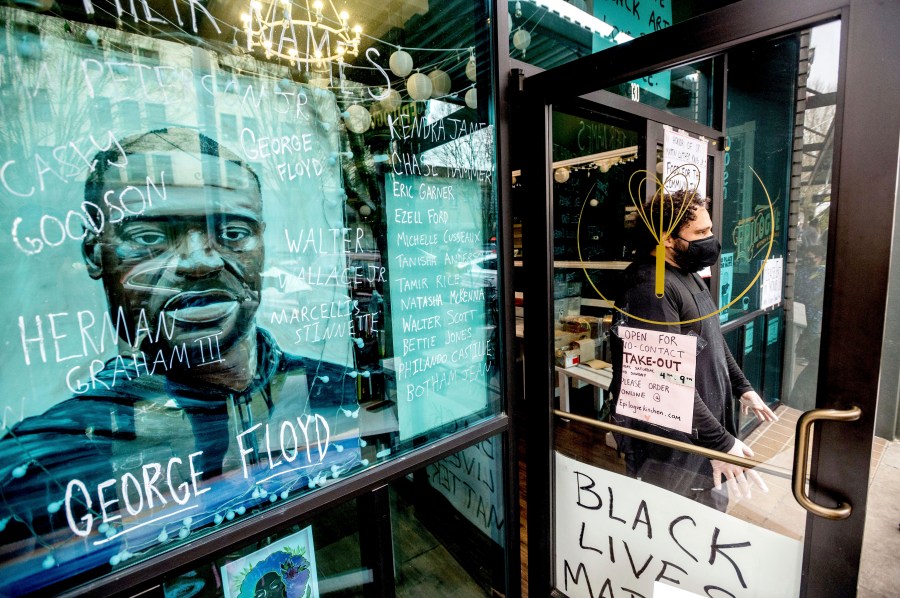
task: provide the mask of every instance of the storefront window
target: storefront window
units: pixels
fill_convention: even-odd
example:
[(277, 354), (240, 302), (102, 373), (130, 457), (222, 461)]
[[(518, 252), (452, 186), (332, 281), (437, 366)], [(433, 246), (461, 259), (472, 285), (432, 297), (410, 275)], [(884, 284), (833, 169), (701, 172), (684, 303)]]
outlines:
[[(363, 2), (257, 2), (109, 4), (89, 1), (4, 7), (0, 44), (0, 209), (5, 235), (0, 247), (0, 271), (14, 284), (0, 301), (7, 355), (0, 462), (0, 594), (70, 586), (73, 578), (112, 572), (315, 490), (499, 413), (497, 260), (489, 16), (482, 1), (430, 8), (415, 2), (390, 2), (376, 12)], [(433, 33), (450, 22), (454, 29), (436, 44)]]
[[(165, 580), (162, 593), (167, 597), (191, 596), (196, 597), (292, 596), (313, 598), (320, 595), (367, 596), (375, 592), (384, 595), (419, 596), (434, 592), (446, 595), (479, 597), (505, 594), (505, 522), (499, 436), (484, 441), (415, 472), (375, 492), (336, 506), (321, 516), (294, 525), (260, 541), (246, 545), (189, 572)], [(390, 545), (394, 550), (381, 550)]]

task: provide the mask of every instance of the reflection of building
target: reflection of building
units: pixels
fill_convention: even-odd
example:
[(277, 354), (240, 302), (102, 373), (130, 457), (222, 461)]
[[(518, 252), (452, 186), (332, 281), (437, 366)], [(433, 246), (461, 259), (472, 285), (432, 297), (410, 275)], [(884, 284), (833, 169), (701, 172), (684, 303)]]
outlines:
[[(221, 141), (236, 149), (243, 147), (247, 159), (261, 167), (267, 157), (296, 149), (300, 143), (290, 138), (286, 148), (279, 144), (281, 131), (268, 130), (286, 115), (302, 116), (305, 110), (316, 109), (317, 97), (288, 78), (289, 68), (270, 65), (239, 56), (209, 53), (197, 65), (185, 45), (126, 32), (73, 24), (10, 9), (11, 26), (5, 30), (5, 45), (9, 52), (3, 56), (4, 105), (32, 111), (32, 125), (46, 127), (41, 150), (49, 161), (52, 149), (88, 135), (104, 136), (112, 130), (118, 136), (168, 124), (187, 126), (206, 126), (212, 118), (221, 134)], [(68, 96), (67, 89), (78, 92)], [(298, 175), (296, 167), (289, 175)]]

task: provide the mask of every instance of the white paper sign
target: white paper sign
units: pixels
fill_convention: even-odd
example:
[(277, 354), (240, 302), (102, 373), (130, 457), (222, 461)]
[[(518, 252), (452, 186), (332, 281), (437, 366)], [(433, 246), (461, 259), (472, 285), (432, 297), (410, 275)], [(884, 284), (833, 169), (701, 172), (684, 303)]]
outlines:
[(555, 477), (555, 587), (571, 598), (595, 598), (599, 597), (650, 598), (655, 596), (654, 583), (664, 583), (704, 597), (765, 598), (792, 598), (798, 596), (802, 558), (802, 543), (736, 518), (666, 490), (567, 458), (557, 453)]
[(660, 582), (654, 582), (653, 587), (653, 598), (705, 598), (703, 596)]
[(760, 291), (760, 309), (765, 309), (779, 303), (782, 298), (782, 286), (783, 258), (774, 258), (766, 261), (762, 277), (762, 281)]
[(623, 344), (622, 381), (618, 396), (617, 413), (664, 427), (684, 432), (691, 432), (692, 423), (696, 362), (696, 337), (620, 326), (618, 332)]
[(693, 189), (706, 196), (707, 164), (707, 141), (694, 138), (688, 135), (666, 128), (664, 135), (663, 179), (666, 191), (670, 192), (687, 188)]

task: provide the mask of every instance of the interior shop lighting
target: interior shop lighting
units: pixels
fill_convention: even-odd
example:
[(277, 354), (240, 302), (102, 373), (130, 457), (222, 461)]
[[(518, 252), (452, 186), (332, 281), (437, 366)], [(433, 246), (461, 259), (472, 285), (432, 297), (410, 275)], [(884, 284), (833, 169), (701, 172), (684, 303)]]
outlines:
[(350, 26), (350, 16), (346, 10), (338, 11), (331, 0), (304, 0), (296, 4), (291, 0), (272, 0), (265, 3), (258, 0), (251, 0), (248, 5), (248, 11), (241, 16), (249, 50), (259, 47), (263, 48), (267, 59), (275, 56), (290, 61), (293, 66), (299, 63), (315, 64), (320, 67), (331, 62), (343, 62), (346, 55), (358, 56), (362, 28), (358, 25)]

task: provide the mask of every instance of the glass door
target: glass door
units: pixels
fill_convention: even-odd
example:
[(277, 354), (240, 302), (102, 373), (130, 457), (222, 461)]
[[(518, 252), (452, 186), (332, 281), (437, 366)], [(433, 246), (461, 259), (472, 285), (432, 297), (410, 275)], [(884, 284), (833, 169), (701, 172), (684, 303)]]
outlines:
[[(522, 102), (539, 149), (521, 163), (529, 200), (524, 229), (525, 267), (535, 276), (524, 289), (526, 363), (551, 362), (546, 371), (532, 366), (524, 374), (528, 398), (529, 591), (541, 595), (552, 589), (567, 596), (795, 596), (852, 595), (856, 588), (876, 394), (872, 383), (847, 388), (844, 354), (871, 346), (864, 368), (877, 381), (879, 332), (867, 319), (883, 319), (886, 267), (865, 272), (881, 296), (865, 298), (866, 317), (846, 299), (860, 281), (845, 252), (861, 257), (839, 232), (851, 232), (861, 200), (838, 182), (848, 146), (841, 145), (842, 121), (857, 107), (845, 93), (847, 35), (849, 14), (811, 9), (806, 21), (754, 23), (742, 34), (739, 9), (707, 17), (711, 25), (727, 17), (729, 33), (713, 33), (705, 42), (718, 50), (686, 56), (635, 41), (633, 52), (651, 66), (645, 72), (627, 60), (606, 62), (594, 93), (582, 82), (565, 84), (578, 69), (597, 73), (594, 58), (525, 79)], [(621, 79), (648, 75), (666, 83), (653, 92)], [(891, 239), (889, 226), (870, 239), (869, 250), (884, 251)]]

